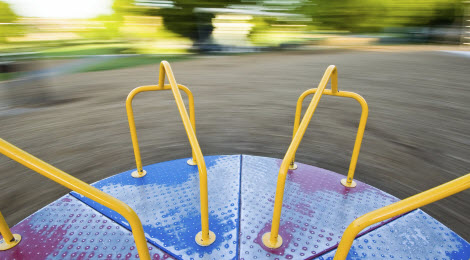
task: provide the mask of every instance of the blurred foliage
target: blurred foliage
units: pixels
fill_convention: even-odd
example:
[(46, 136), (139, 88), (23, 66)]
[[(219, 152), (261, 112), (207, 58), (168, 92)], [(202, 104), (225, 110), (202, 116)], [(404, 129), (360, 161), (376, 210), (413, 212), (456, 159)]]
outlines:
[[(272, 17), (254, 17), (251, 22), (254, 26), (252, 28), (249, 35), (248, 35), (252, 44), (258, 46), (278, 46), (288, 44), (296, 44), (307, 41), (306, 32), (309, 30), (307, 26), (296, 21), (288, 22), (279, 22), (276, 18)], [(313, 39), (309, 36), (308, 40), (310, 41)], [(297, 24), (297, 27), (292, 25)]]
[(355, 33), (370, 32), (379, 32), (388, 27), (430, 27), (440, 25), (450, 25), (461, 17), (463, 10), (462, 1), (458, 0), (417, 0), (413, 1), (405, 0), (341, 0), (337, 1), (321, 0), (309, 0), (297, 8), (295, 12), (301, 13), (308, 17), (311, 17), (313, 24), (322, 29), (345, 30)]
[(120, 29), (123, 24), (123, 17), (117, 13), (110, 15), (101, 15), (91, 20), (100, 24), (101, 26), (88, 29), (80, 33), (86, 38), (89, 38), (101, 40), (109, 40), (118, 38), (121, 36)]
[(237, 3), (240, 1), (234, 0), (227, 1), (227, 0), (196, 1), (192, 0), (174, 0), (173, 2), (174, 8), (150, 9), (144, 12), (148, 15), (154, 15), (163, 17), (164, 24), (167, 29), (180, 35), (188, 38), (197, 43), (202, 43), (209, 39), (214, 28), (212, 24), (212, 20), (214, 17), (214, 13), (209, 13), (195, 12), (195, 8), (222, 8), (230, 4)]
[(172, 8), (152, 8), (144, 6), (136, 6), (134, 0), (114, 0), (113, 8), (116, 12), (121, 14), (125, 13), (129, 13), (152, 16), (162, 16), (165, 27), (172, 32), (176, 33), (181, 36), (189, 39), (196, 43), (202, 43), (209, 39), (214, 28), (212, 24), (212, 19), (215, 17), (213, 13), (207, 12), (195, 12), (195, 8), (223, 8), (231, 4), (237, 3), (241, 0), (213, 0), (209, 1), (181, 0), (172, 0)]
[[(342, 31), (356, 33), (371, 33), (382, 32), (387, 28), (410, 27), (427, 27), (451, 25), (461, 18), (463, 10), (462, 2), (458, 0), (340, 0), (333, 1), (327, 0), (291, 0), (283, 1), (261, 0), (233, 0), (229, 1), (219, 0), (205, 1), (187, 0), (157, 1), (146, 0), (115, 0), (113, 7), (117, 14), (126, 14), (156, 16), (162, 17), (165, 28), (183, 37), (188, 38), (195, 43), (207, 43), (214, 29), (212, 21), (216, 13), (196, 11), (196, 8), (224, 8), (238, 6), (250, 10), (248, 6), (252, 6), (251, 10), (260, 10), (297, 14), (310, 19), (302, 21), (307, 29), (314, 29)], [(271, 25), (288, 24), (299, 24), (298, 20), (279, 22), (283, 20), (276, 16), (266, 17), (255, 16), (253, 20), (253, 31), (250, 35), (256, 45), (265, 42), (268, 37), (274, 35)], [(153, 4), (165, 2), (165, 6), (151, 6)]]
[(20, 25), (14, 23), (17, 19), (18, 17), (13, 11), (10, 7), (8, 3), (2, 2), (0, 0), (0, 42), (5, 42), (7, 38), (8, 37), (12, 36), (17, 35), (19, 34), (21, 30), (21, 26), (18, 26)]
[[(318, 41), (327, 34), (358, 33), (395, 33), (396, 37), (410, 38), (415, 31), (423, 31), (423, 35), (432, 33), (431, 29), (453, 25), (458, 29), (462, 25), (463, 11), (462, 0), (267, 0), (123, 0), (113, 0), (113, 13), (89, 19), (67, 19), (29, 18), (17, 17), (8, 4), (0, 1), (0, 52), (35, 52), (52, 56), (111, 54), (121, 54), (186, 53), (197, 48), (219, 50), (221, 45), (232, 46), (276, 46)], [(210, 8), (220, 8), (225, 10), (214, 10)]]
[(16, 14), (13, 12), (8, 3), (2, 2), (0, 0), (0, 22), (3, 23), (11, 23), (15, 21), (18, 18)]

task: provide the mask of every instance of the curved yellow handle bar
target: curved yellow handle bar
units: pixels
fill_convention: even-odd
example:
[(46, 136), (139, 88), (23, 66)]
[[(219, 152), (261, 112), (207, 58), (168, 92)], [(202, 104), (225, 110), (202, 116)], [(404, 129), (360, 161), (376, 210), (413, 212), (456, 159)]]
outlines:
[[(288, 168), (295, 169), (294, 160), (296, 152), (314, 113), (323, 94), (335, 96), (347, 97), (355, 99), (361, 104), (362, 112), (351, 161), (347, 180), (342, 180), (343, 185), (350, 187), (354, 187), (353, 177), (361, 144), (368, 115), (368, 107), (366, 101), (359, 95), (355, 93), (342, 91), (338, 92), (338, 81), (337, 70), (334, 65), (330, 65), (325, 72), (317, 88), (305, 91), (299, 98), (297, 103), (293, 134), (293, 138), (280, 167), (277, 184), (275, 201), (274, 205), (271, 232), (264, 234), (263, 239), (264, 245), (270, 248), (279, 248), (282, 244), (282, 237), (279, 236), (279, 229), (284, 191)], [(301, 122), (300, 118), (303, 100), (310, 94), (314, 95)], [(326, 86), (331, 78), (331, 90), (325, 90)]]
[[(353, 181), (355, 170), (362, 141), (369, 111), (367, 103), (363, 97), (356, 93), (345, 91), (338, 91), (336, 86), (332, 83), (332, 88), (334, 85), (336, 90), (324, 90), (322, 94), (327, 95), (352, 98), (360, 103), (362, 111), (352, 155), (351, 158), (347, 179), (341, 181), (344, 186), (349, 187), (354, 187), (357, 185)], [(301, 94), (299, 98), (297, 103), (296, 110), (293, 133), (293, 139), (296, 134), (300, 124), (300, 120), (303, 101), (309, 94), (314, 94), (319, 90), (315, 88), (316, 89), (310, 89)], [(293, 156), (289, 169), (296, 169), (295, 161), (295, 157), (296, 149)]]
[[(200, 191), (201, 221), (201, 231), (196, 236), (196, 242), (203, 247), (212, 244), (215, 240), (215, 234), (209, 230), (208, 207), (207, 174), (204, 158), (195, 133), (195, 122), (194, 101), (191, 91), (182, 85), (178, 85), (173, 74), (170, 64), (166, 61), (162, 61), (160, 64), (159, 75), (159, 81), (157, 86), (147, 86), (136, 88), (129, 94), (126, 101), (126, 105), (134, 151), (136, 159), (137, 169), (137, 174), (142, 176), (146, 173), (143, 172), (138, 144), (137, 135), (135, 128), (135, 124), (132, 107), (132, 100), (137, 93), (145, 91), (171, 89), (180, 114), (192, 149), (193, 159), (196, 163), (199, 171)], [(179, 89), (181, 89), (187, 93), (189, 99), (191, 119), (189, 117), (181, 95)], [(168, 85), (164, 85), (166, 75), (170, 84)]]
[[(0, 138), (0, 153), (35, 171), (52, 180), (70, 189), (79, 193), (84, 196), (113, 210), (120, 214), (129, 222), (135, 241), (139, 255), (141, 259), (150, 259), (150, 256), (143, 228), (139, 218), (133, 209), (123, 202), (72, 176), (20, 149)], [(11, 238), (11, 232), (6, 224), (0, 221), (0, 230), (5, 239)], [(5, 237), (4, 231), (7, 234)]]
[(359, 232), (369, 226), (382, 221), (399, 215), (447, 197), (470, 188), (470, 173), (461, 177), (436, 187), (395, 203), (368, 213), (358, 218), (351, 223), (344, 232), (333, 260), (342, 260), (346, 258), (355, 238)]
[[(138, 141), (133, 110), (132, 105), (133, 100), (135, 96), (139, 93), (148, 91), (171, 90), (171, 85), (167, 84), (162, 88), (157, 85), (142, 86), (134, 89), (130, 92), (126, 100), (126, 108), (129, 124), (131, 136), (134, 152), (136, 163), (138, 176), (143, 176), (143, 170), (142, 163)], [(185, 86), (178, 84), (178, 88), (182, 90), (186, 93), (188, 97), (190, 117), (191, 124), (195, 132), (196, 131), (195, 120), (194, 99), (191, 91)], [(195, 161), (194, 150), (192, 153), (192, 159), (194, 163)]]
[(282, 238), (279, 234), (279, 229), (281, 214), (284, 191), (285, 183), (288, 169), (290, 164), (308, 126), (322, 96), (329, 80), (331, 79), (332, 93), (337, 93), (338, 91), (337, 69), (334, 65), (330, 65), (325, 72), (318, 86), (317, 90), (310, 103), (301, 122), (285, 155), (281, 164), (278, 177), (274, 207), (273, 212), (271, 231), (263, 235), (262, 239), (264, 245), (270, 248), (279, 248), (282, 244)]

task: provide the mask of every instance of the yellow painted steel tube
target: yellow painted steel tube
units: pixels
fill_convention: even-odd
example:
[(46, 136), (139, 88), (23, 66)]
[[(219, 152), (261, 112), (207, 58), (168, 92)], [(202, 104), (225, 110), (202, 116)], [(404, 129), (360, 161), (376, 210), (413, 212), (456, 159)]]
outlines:
[(192, 126), (183, 101), (170, 65), (167, 61), (162, 61), (160, 65), (159, 74), (159, 83), (158, 85), (160, 88), (164, 86), (165, 78), (165, 74), (168, 79), (185, 129), (191, 146), (194, 153), (195, 158), (199, 171), (200, 193), (201, 219), (201, 238), (196, 237), (196, 241), (201, 245), (206, 246), (212, 243), (215, 239), (215, 235), (209, 231), (208, 208), (208, 203), (207, 172), (204, 158), (193, 127)]
[[(131, 136), (134, 152), (138, 174), (143, 175), (143, 170), (140, 152), (137, 135), (133, 110), (132, 106), (132, 102), (135, 96), (139, 93), (149, 91), (167, 90), (171, 90), (171, 86), (168, 84), (162, 88), (158, 85), (141, 86), (134, 89), (130, 92), (126, 100), (126, 108), (129, 124)], [(178, 88), (182, 90), (187, 94), (188, 98), (190, 117), (191, 124), (195, 132), (196, 130), (195, 121), (195, 117), (194, 98), (191, 91), (187, 87), (183, 85), (177, 84)], [(192, 151), (192, 157), (194, 162), (196, 161), (194, 155), (194, 151)]]
[[(322, 94), (327, 95), (352, 98), (359, 102), (361, 106), (362, 110), (359, 124), (354, 147), (353, 152), (351, 158), (350, 165), (346, 182), (346, 186), (350, 187), (352, 184), (357, 163), (359, 153), (364, 133), (368, 115), (369, 110), (367, 103), (363, 97), (356, 93), (345, 91), (338, 91), (336, 86), (336, 91), (330, 90), (324, 90)], [(301, 113), (303, 101), (308, 95), (317, 93), (317, 88), (313, 89), (309, 89), (302, 93), (297, 102), (295, 118), (293, 133), (293, 138), (297, 132), (300, 122)], [(291, 162), (291, 168), (293, 168), (295, 157), (296, 149), (294, 155)]]
[(470, 173), (461, 177), (436, 187), (395, 203), (368, 213), (358, 218), (351, 223), (344, 232), (333, 260), (342, 260), (346, 258), (355, 238), (360, 231), (369, 226), (387, 219), (406, 213), (410, 211), (434, 202), (470, 188)]
[(1, 212), (0, 213), (0, 233), (2, 236), (5, 242), (6, 243), (10, 243), (14, 238), (12, 233)]
[(263, 241), (264, 245), (270, 248), (279, 248), (282, 244), (282, 239), (279, 235), (279, 229), (281, 214), (284, 191), (285, 183), (288, 169), (295, 152), (297, 149), (316, 109), (328, 82), (331, 78), (332, 92), (336, 94), (338, 87), (337, 74), (337, 70), (334, 65), (330, 65), (325, 72), (318, 86), (318, 90), (313, 97), (308, 107), (296, 133), (285, 155), (279, 170), (273, 214), (271, 232), (267, 233), (263, 236)]
[(115, 211), (123, 216), (130, 224), (137, 248), (139, 255), (141, 259), (150, 259), (150, 256), (146, 240), (141, 222), (134, 210), (121, 201), (107, 194), (72, 176), (20, 149), (0, 138), (0, 153), (35, 171), (52, 180), (97, 202)]

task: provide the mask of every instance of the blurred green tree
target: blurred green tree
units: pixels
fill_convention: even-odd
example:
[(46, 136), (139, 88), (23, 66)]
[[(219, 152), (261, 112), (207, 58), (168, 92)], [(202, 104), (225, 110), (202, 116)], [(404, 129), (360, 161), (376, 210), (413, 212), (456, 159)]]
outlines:
[(86, 38), (104, 40), (108, 40), (115, 39), (121, 36), (120, 29), (123, 23), (123, 19), (122, 15), (115, 13), (110, 15), (101, 15), (96, 17), (90, 20), (100, 24), (102, 26), (98, 26), (95, 28), (90, 28), (80, 33)]
[(462, 11), (462, 1), (458, 0), (352, 0), (339, 0), (335, 1), (323, 0), (307, 0), (294, 11), (298, 12), (312, 18), (313, 24), (322, 29), (344, 30), (355, 33), (372, 32), (378, 32), (387, 27), (430, 27), (438, 25), (450, 25), (460, 18)]
[(312, 18), (312, 23), (319, 28), (331, 30), (344, 30), (352, 32), (377, 31), (381, 26), (380, 18), (384, 16), (386, 12), (386, 9), (381, 0), (340, 0), (336, 1), (322, 0), (308, 0), (295, 11), (300, 12), (307, 16)]
[(15, 29), (18, 29), (18, 26), (14, 23), (17, 19), (18, 17), (13, 11), (10, 7), (8, 3), (2, 2), (0, 0), (0, 42), (6, 42), (7, 38), (7, 37), (12, 36), (17, 34), (19, 32)]
[(398, 26), (406, 26), (427, 27), (451, 25), (461, 18), (463, 13), (463, 1), (457, 0), (424, 0), (420, 1), (394, 0), (381, 0), (384, 1), (388, 9), (387, 16), (385, 17), (387, 25)]
[(167, 29), (182, 36), (190, 39), (196, 44), (206, 42), (210, 37), (214, 28), (212, 24), (212, 19), (216, 15), (208, 9), (198, 12), (196, 8), (223, 8), (229, 5), (240, 2), (240, 0), (202, 0), (204, 1), (188, 0), (158, 1), (147, 0), (145, 1), (123, 0), (115, 0), (113, 8), (117, 13), (130, 13), (153, 16), (162, 16), (164, 24)]

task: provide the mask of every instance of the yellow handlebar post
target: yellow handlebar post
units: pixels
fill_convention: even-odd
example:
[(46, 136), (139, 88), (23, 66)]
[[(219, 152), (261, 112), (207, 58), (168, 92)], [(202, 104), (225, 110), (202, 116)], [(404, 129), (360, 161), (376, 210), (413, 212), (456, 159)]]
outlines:
[(208, 209), (207, 172), (204, 158), (201, 150), (194, 130), (192, 126), (179, 90), (170, 65), (167, 61), (162, 61), (160, 65), (159, 74), (159, 87), (161, 88), (164, 86), (165, 76), (166, 75), (170, 84), (171, 88), (173, 94), (180, 114), (191, 146), (194, 153), (199, 172), (200, 184), (200, 193), (201, 215), (201, 232), (198, 233), (195, 238), (197, 243), (202, 246), (207, 246), (211, 244), (215, 241), (215, 234), (209, 230)]
[(285, 183), (288, 169), (290, 164), (306, 130), (317, 107), (321, 97), (328, 82), (331, 78), (332, 93), (338, 93), (337, 69), (334, 65), (330, 65), (325, 72), (311, 101), (299, 126), (299, 128), (296, 132), (292, 141), (285, 155), (279, 170), (273, 214), (271, 232), (265, 233), (262, 238), (263, 244), (269, 248), (279, 248), (282, 244), (282, 238), (279, 234), (279, 229), (281, 214)]
[[(122, 215), (129, 223), (133, 234), (139, 255), (141, 259), (150, 259), (150, 256), (146, 240), (141, 222), (134, 210), (121, 201), (74, 177), (47, 163), (20, 149), (0, 138), (0, 153), (35, 171), (52, 180), (86, 197), (111, 209)], [(0, 219), (1, 233), (5, 236), (4, 230), (6, 226), (5, 226)]]
[[(133, 177), (141, 177), (147, 174), (143, 170), (139, 148), (132, 106), (132, 101), (135, 95), (141, 92), (147, 91), (164, 90), (171, 90), (175, 99), (186, 132), (192, 149), (192, 160), (187, 161), (189, 164), (198, 166), (200, 182), (201, 226), (201, 232), (197, 233), (195, 239), (198, 244), (202, 246), (207, 246), (211, 244), (215, 241), (215, 234), (209, 230), (208, 208), (207, 173), (205, 161), (196, 136), (195, 127), (195, 120), (194, 99), (190, 90), (185, 86), (177, 84), (170, 65), (167, 61), (162, 61), (160, 64), (158, 85), (154, 86), (145, 86), (139, 87), (131, 91), (127, 98), (126, 103), (127, 114), (129, 121), (131, 135), (137, 167), (137, 171), (133, 173)], [(190, 117), (189, 117), (180, 93), (179, 89), (185, 91), (188, 96)], [(170, 84), (164, 85), (166, 75)]]
[(12, 234), (10, 229), (7, 224), (3, 216), (0, 211), (0, 234), (1, 234), (3, 238), (0, 242), (0, 251), (3, 251), (12, 248), (18, 244), (21, 240), (21, 236), (18, 234)]
[[(361, 104), (362, 112), (351, 161), (347, 179), (341, 180), (342, 185), (349, 187), (355, 187), (355, 182), (353, 181), (354, 173), (364, 132), (368, 114), (368, 107), (366, 101), (359, 95), (355, 93), (343, 91), (338, 91), (338, 78), (336, 66), (331, 65), (326, 70), (317, 88), (305, 91), (299, 98), (297, 102), (296, 111), (292, 141), (285, 155), (280, 168), (277, 183), (271, 231), (263, 235), (263, 241), (264, 245), (270, 248), (279, 248), (282, 244), (282, 238), (279, 234), (279, 229), (284, 191), (286, 177), (288, 169), (296, 169), (294, 161), (296, 152), (314, 113), (323, 94), (327, 95), (354, 98)], [(312, 99), (301, 122), (300, 120), (303, 100), (310, 94), (314, 94)], [(327, 83), (331, 78), (331, 90), (325, 90)]]
[[(354, 147), (353, 152), (351, 158), (347, 179), (342, 179), (341, 182), (344, 186), (349, 187), (355, 187), (356, 183), (353, 181), (355, 170), (362, 141), (364, 133), (368, 115), (368, 106), (364, 98), (358, 94), (352, 92), (344, 91), (337, 91), (337, 85), (333, 84), (333, 79), (332, 81), (332, 90), (324, 90), (322, 94), (326, 95), (344, 97), (352, 98), (356, 100), (360, 103), (362, 109), (361, 116), (359, 124)], [(318, 89), (310, 89), (302, 93), (297, 102), (293, 134), (293, 139), (296, 134), (300, 124), (300, 120), (303, 101), (308, 95), (316, 93)], [(293, 170), (297, 168), (297, 166), (294, 161), (295, 161), (295, 157), (296, 149), (289, 168), (289, 169)]]
[[(168, 84), (162, 88), (158, 85), (141, 86), (132, 90), (129, 94), (126, 100), (126, 107), (132, 141), (136, 163), (137, 168), (136, 172), (131, 173), (133, 177), (142, 177), (147, 173), (143, 170), (142, 163), (138, 141), (133, 110), (132, 105), (133, 100), (136, 95), (141, 92), (152, 91), (167, 90), (171, 90), (171, 86)], [(191, 91), (185, 86), (178, 84), (178, 88), (182, 90), (187, 94), (188, 98), (190, 118), (191, 124), (195, 132), (196, 131), (195, 120), (194, 99)], [(192, 165), (196, 165), (195, 161), (194, 151), (192, 151), (192, 159), (188, 160), (188, 164)]]
[(470, 188), (470, 173), (461, 177), (441, 185), (418, 194), (408, 198), (384, 207), (368, 213), (358, 218), (351, 223), (344, 232), (333, 260), (342, 260), (346, 258), (355, 238), (359, 232), (369, 226), (382, 221), (408, 212), (452, 195)]

